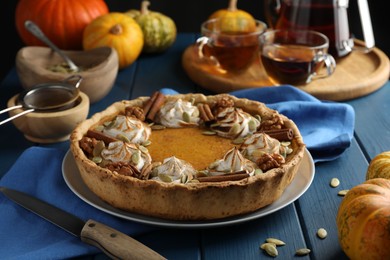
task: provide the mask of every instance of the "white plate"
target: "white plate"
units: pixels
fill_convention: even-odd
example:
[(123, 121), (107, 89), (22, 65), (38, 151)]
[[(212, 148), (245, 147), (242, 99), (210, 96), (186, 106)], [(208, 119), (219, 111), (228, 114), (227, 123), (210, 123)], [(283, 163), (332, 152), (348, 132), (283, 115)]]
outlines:
[(281, 209), (293, 202), (297, 199), (308, 189), (312, 182), (314, 177), (315, 171), (314, 163), (310, 153), (306, 150), (301, 164), (295, 177), (290, 185), (286, 189), (280, 198), (270, 205), (251, 213), (234, 217), (216, 220), (200, 221), (184, 221), (168, 220), (155, 217), (151, 217), (139, 214), (128, 212), (115, 208), (98, 198), (84, 183), (70, 151), (68, 151), (63, 160), (62, 166), (63, 178), (68, 186), (76, 195), (87, 203), (105, 212), (121, 218), (147, 224), (166, 227), (185, 228), (195, 228), (214, 227), (240, 223), (265, 216)]

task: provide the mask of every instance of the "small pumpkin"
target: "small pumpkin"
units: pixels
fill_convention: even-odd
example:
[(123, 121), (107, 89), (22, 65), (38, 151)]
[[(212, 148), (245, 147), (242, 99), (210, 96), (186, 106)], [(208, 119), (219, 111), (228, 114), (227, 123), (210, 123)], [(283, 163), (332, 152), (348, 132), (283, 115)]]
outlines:
[(122, 13), (116, 12), (111, 12), (95, 19), (85, 28), (83, 36), (83, 49), (88, 50), (99, 47), (108, 46), (114, 48), (117, 52), (119, 60), (119, 70), (133, 63), (137, 59), (141, 52), (144, 44), (142, 31), (139, 25), (135, 21), (134, 19)]
[(108, 13), (109, 9), (104, 0), (44, 0), (20, 0), (16, 7), (15, 18), (16, 28), (19, 35), (24, 43), (29, 46), (45, 46), (45, 44), (24, 28), (24, 24), (26, 20), (30, 20), (37, 24), (48, 38), (61, 49), (74, 50), (81, 50), (82, 46), (83, 30), (92, 20), (101, 15)]
[(217, 18), (221, 19), (221, 24), (224, 25), (219, 28), (225, 32), (252, 32), (256, 30), (256, 22), (253, 16), (249, 13), (243, 10), (237, 8), (237, 0), (229, 0), (229, 4), (227, 9), (221, 9), (214, 12), (210, 15), (208, 19), (217, 19)]
[(130, 10), (125, 13), (134, 19), (139, 24), (142, 29), (144, 37), (144, 41), (143, 52), (148, 53), (156, 53), (161, 52), (165, 50), (173, 44), (176, 38), (177, 32), (176, 26), (173, 20), (169, 17), (161, 13), (148, 10), (150, 3), (149, 1), (142, 1), (140, 10)]
[(382, 178), (376, 178), (367, 181), (350, 189), (342, 201), (338, 211), (336, 220), (338, 231), (338, 238), (342, 249), (350, 259), (363, 259), (367, 260), (374, 259), (390, 259), (390, 180)]
[(366, 180), (374, 178), (383, 178), (390, 179), (390, 151), (386, 151), (379, 154), (372, 159), (368, 167), (366, 176)]

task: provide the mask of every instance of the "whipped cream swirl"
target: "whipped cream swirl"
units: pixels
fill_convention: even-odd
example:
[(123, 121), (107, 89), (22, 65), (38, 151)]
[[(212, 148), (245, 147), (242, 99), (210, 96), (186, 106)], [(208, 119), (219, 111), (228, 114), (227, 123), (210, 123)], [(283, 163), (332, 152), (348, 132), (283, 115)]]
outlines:
[(251, 175), (254, 173), (256, 166), (253, 162), (245, 158), (238, 149), (236, 146), (226, 153), (222, 159), (216, 161), (209, 165), (208, 169), (209, 175), (220, 175), (245, 171)]
[(181, 183), (185, 183), (193, 179), (193, 177), (196, 173), (196, 171), (191, 164), (183, 160), (179, 159), (174, 156), (166, 158), (161, 165), (155, 167), (152, 171), (152, 179), (167, 182)]
[(216, 123), (211, 125), (211, 129), (217, 133), (220, 136), (228, 138), (233, 138), (244, 137), (257, 131), (257, 129), (260, 125), (260, 121), (248, 113), (244, 112), (242, 109), (233, 107), (226, 107), (219, 112), (216, 116)]
[(178, 100), (167, 102), (162, 106), (156, 118), (157, 122), (167, 127), (176, 128), (190, 126), (197, 126), (200, 120), (198, 108), (188, 101), (183, 101), (182, 99), (178, 99)]
[(122, 141), (140, 144), (144, 143), (149, 137), (151, 133), (151, 128), (146, 124), (138, 119), (131, 117), (127, 117), (123, 115), (118, 115), (111, 124), (103, 128), (103, 133), (114, 138), (122, 140)]
[(271, 154), (280, 154), (280, 143), (277, 139), (273, 138), (266, 134), (262, 133), (256, 133), (254, 134), (248, 138), (241, 144), (240, 149), (243, 155), (250, 160), (254, 162), (256, 162), (264, 153)]
[(108, 147), (103, 149), (101, 153), (102, 158), (109, 161), (114, 162), (123, 162), (128, 163), (134, 166), (141, 172), (143, 167), (150, 164), (152, 159), (146, 148), (131, 143), (127, 143), (120, 141), (117, 141), (109, 143)]

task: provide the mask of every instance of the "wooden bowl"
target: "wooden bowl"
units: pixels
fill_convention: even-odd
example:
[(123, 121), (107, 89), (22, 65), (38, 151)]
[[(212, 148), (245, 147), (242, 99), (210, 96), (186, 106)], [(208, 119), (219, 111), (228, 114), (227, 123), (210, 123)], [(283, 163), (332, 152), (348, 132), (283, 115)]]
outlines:
[[(83, 79), (80, 85), (80, 90), (86, 94), (89, 98), (91, 103), (95, 103), (107, 95), (112, 88), (118, 72), (118, 56), (116, 50), (110, 47), (103, 47), (85, 51), (63, 51), (75, 64), (84, 69), (76, 74), (81, 75)], [(64, 60), (55, 52), (48, 47), (28, 46), (20, 49), (17, 54), (16, 59), (16, 67), (19, 78), (22, 85), (25, 89), (29, 89), (38, 84), (52, 82), (59, 82), (70, 76), (71, 72), (55, 72), (49, 69), (55, 65), (64, 64)]]
[[(38, 111), (31, 112), (16, 118), (12, 121), (18, 130), (22, 132), (27, 139), (33, 142), (42, 143), (53, 143), (68, 140), (70, 134), (76, 126), (87, 118), (90, 104), (88, 96), (81, 91), (78, 98), (73, 106), (62, 111), (46, 112), (36, 112)], [(18, 94), (8, 100), (7, 106), (10, 107), (18, 105)], [(8, 112), (10, 117), (25, 111), (24, 109), (17, 108)]]

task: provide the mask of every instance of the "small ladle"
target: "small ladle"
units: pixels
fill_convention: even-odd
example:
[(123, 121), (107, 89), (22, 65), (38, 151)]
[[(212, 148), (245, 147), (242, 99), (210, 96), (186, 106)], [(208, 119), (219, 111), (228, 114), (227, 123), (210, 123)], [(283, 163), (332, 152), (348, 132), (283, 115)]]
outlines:
[[(33, 88), (20, 93), (17, 99), (18, 101), (16, 105), (2, 110), (1, 109), (0, 114), (19, 108), (28, 109), (0, 122), (0, 126), (1, 125), (16, 118), (31, 112), (36, 111), (48, 112), (53, 111), (61, 111), (73, 106), (75, 102), (79, 96), (79, 86), (83, 78), (79, 75), (72, 75), (61, 82), (55, 83), (48, 83), (38, 84)], [(74, 86), (67, 81), (75, 78), (79, 78)]]
[(80, 70), (78, 66), (66, 55), (50, 40), (45, 35), (39, 27), (33, 22), (29, 20), (27, 20), (24, 25), (26, 29), (32, 33), (32, 34), (45, 43), (53, 50), (59, 54), (65, 61), (69, 67), (70, 71), (73, 72), (79, 72)]

